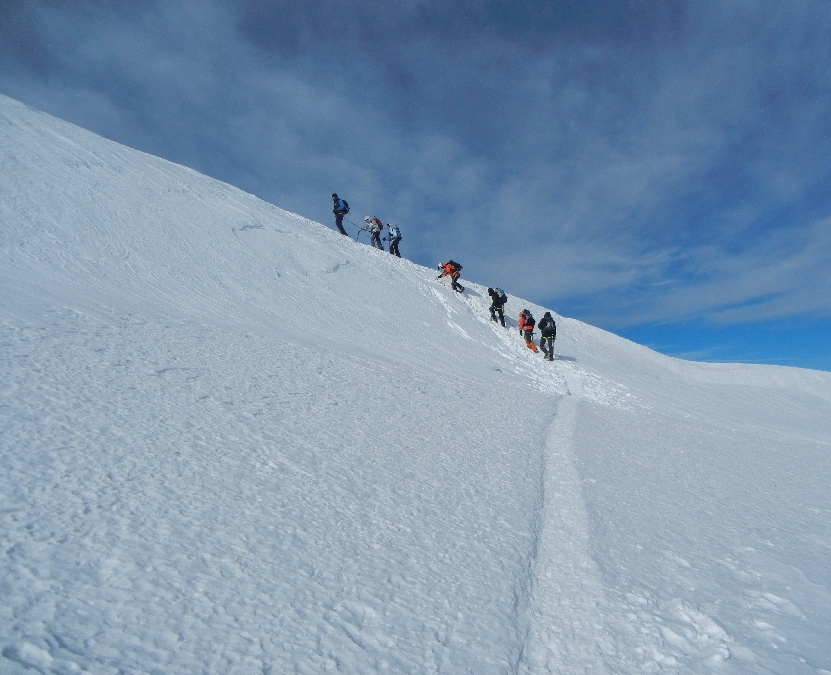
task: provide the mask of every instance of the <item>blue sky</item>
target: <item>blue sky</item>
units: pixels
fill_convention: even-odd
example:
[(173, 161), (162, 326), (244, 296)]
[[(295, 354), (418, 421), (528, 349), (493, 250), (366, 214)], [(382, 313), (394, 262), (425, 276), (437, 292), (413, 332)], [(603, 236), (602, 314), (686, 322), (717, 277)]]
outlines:
[(267, 2), (262, 0), (68, 1), (1, 0), (0, 5), (0, 92), (131, 146), (192, 167), (286, 208), (331, 225), (331, 191), (348, 198), (355, 223), (370, 213), (402, 226), (404, 256), (431, 266), (449, 257), (462, 261), (466, 277), (503, 288), (669, 353), (687, 358), (773, 363), (831, 369), (831, 18), (829, 0), (654, 0), (514, 2)]

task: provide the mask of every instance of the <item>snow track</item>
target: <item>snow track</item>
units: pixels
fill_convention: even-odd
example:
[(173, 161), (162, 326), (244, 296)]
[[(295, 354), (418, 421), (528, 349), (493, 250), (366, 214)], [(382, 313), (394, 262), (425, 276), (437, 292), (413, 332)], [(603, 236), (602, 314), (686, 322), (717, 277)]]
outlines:
[(546, 438), (544, 465), (541, 480), (543, 497), (539, 516), (538, 532), (531, 570), (532, 588), (529, 612), (529, 627), (518, 672), (523, 674), (572, 673), (607, 673), (604, 658), (614, 655), (614, 644), (604, 629), (604, 591), (601, 577), (589, 553), (588, 531), (580, 478), (574, 466), (575, 409), (582, 397), (582, 389), (578, 375), (569, 370), (567, 377), (570, 394), (561, 398)]

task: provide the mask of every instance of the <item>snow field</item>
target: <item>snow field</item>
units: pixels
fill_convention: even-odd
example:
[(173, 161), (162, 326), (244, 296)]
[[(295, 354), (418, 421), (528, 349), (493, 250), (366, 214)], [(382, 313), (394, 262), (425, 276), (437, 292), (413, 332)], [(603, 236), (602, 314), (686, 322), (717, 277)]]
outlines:
[[(388, 363), (384, 370), (360, 361), (340, 361), (302, 346), (276, 345), (229, 331), (205, 329), (195, 336), (190, 324), (105, 326), (78, 315), (63, 315), (48, 329), (4, 330), (4, 344), (18, 344), (17, 358), (28, 361), (8, 393), (21, 417), (7, 443), (28, 452), (6, 456), (6, 550), (11, 550), (6, 579), (12, 591), (5, 609), (6, 641), (23, 662), (27, 644), (96, 673), (149, 663), (167, 672), (226, 671), (316, 672), (335, 666), (342, 672), (434, 670), (439, 673), (474, 665), (482, 672), (503, 672), (518, 657), (521, 622), (513, 580), (521, 577), (533, 543), (529, 535), (536, 490), (533, 460), (513, 441), (524, 433), (544, 434), (544, 426), (510, 389), (497, 401), (511, 413), (509, 420), (495, 425), (481, 390), (456, 376), (440, 381)], [(32, 387), (32, 373), (49, 375)], [(60, 447), (38, 440), (59, 438)]]
[(435, 280), (436, 273), (354, 241), (185, 168), (125, 148), (0, 96), (0, 599), (0, 673), (643, 673), (831, 673), (831, 496), (831, 375), (797, 369), (687, 363), (670, 359), (577, 321), (558, 316), (557, 362), (545, 363), (518, 339), (514, 317), (526, 305), (539, 317), (545, 309), (513, 297), (508, 304), (509, 329), (489, 321), (485, 288), (465, 279), (461, 297)]

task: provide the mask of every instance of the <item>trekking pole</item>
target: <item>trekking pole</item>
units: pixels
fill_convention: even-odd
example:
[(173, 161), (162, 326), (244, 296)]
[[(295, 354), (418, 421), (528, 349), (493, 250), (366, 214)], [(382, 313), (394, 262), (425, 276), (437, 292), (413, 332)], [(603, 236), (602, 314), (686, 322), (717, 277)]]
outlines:
[(350, 220), (346, 218), (343, 219), (350, 224), (358, 229), (358, 232), (357, 232), (355, 241), (357, 241), (361, 231), (365, 230), (366, 228), (359, 227), (359, 226)]

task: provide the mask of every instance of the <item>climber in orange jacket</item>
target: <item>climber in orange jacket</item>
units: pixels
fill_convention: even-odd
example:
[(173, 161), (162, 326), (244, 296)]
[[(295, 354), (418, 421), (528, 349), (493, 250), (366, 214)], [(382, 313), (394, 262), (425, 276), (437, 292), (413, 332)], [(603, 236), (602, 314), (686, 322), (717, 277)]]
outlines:
[(527, 309), (523, 309), (519, 315), (518, 322), (520, 333), (524, 338), (526, 344), (532, 351), (536, 352), (537, 348), (533, 341), (533, 333), (536, 322), (531, 312)]
[(458, 282), (458, 280), (462, 266), (450, 259), (448, 262), (439, 264), (437, 269), (441, 270), (441, 274), (436, 278), (440, 279), (445, 276), (449, 276), (451, 280), (451, 286), (453, 290), (462, 293), (464, 289)]

